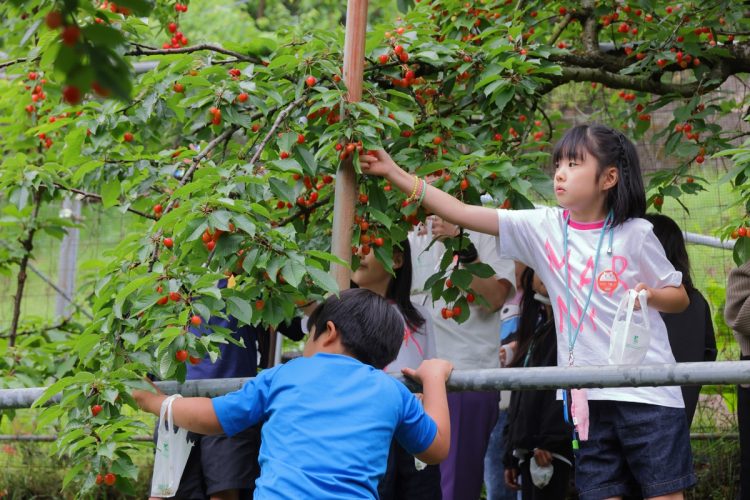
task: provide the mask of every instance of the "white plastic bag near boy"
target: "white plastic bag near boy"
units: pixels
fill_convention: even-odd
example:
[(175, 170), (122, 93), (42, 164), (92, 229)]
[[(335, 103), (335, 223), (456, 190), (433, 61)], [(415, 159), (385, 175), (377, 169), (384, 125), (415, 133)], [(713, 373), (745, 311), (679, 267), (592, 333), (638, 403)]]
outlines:
[(151, 491), (151, 496), (164, 498), (173, 497), (176, 493), (187, 461), (194, 442), (187, 440), (187, 430), (182, 428), (175, 430), (172, 411), (173, 400), (182, 396), (175, 394), (165, 399), (161, 405), (155, 457), (154, 461)]
[[(645, 357), (649, 347), (650, 339), (650, 328), (648, 316), (647, 297), (647, 291), (636, 292), (632, 288), (621, 301), (615, 316), (611, 330), (609, 356), (609, 363), (614, 365), (629, 364), (640, 364)], [(635, 310), (636, 299), (640, 304), (640, 311)]]

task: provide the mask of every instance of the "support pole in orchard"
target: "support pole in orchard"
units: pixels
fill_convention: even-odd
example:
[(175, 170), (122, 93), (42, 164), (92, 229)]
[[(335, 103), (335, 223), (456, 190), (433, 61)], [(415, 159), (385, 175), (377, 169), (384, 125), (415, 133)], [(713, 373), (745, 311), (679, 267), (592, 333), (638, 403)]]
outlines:
[[(331, 271), (341, 291), (349, 288), (350, 279), (351, 247), (352, 228), (357, 194), (356, 174), (353, 163), (353, 156), (349, 156), (339, 164), (336, 177), (332, 241), (332, 253), (347, 263), (348, 265), (332, 264)], [(368, 0), (348, 0), (347, 8), (343, 73), (343, 79), (348, 91), (346, 98), (349, 103), (361, 100), (364, 63), (364, 55), (368, 5)]]

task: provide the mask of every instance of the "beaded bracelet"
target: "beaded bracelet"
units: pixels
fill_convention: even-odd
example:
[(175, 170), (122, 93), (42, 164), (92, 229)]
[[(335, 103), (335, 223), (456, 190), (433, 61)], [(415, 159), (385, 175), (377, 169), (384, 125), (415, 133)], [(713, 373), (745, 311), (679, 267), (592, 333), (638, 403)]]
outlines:
[(423, 178), (422, 182), (422, 186), (421, 193), (419, 197), (417, 205), (420, 206), (422, 203), (424, 199), (426, 193), (427, 187), (427, 182)]
[(407, 197), (406, 202), (409, 203), (417, 199), (417, 191), (420, 183), (419, 182), (419, 178), (416, 176), (414, 176), (414, 185), (411, 194)]

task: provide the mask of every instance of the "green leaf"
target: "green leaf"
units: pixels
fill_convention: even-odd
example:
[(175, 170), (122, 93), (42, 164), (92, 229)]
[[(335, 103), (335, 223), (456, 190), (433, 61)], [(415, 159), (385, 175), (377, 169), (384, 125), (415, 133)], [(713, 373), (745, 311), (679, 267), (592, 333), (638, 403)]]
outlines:
[(331, 293), (338, 293), (339, 289), (338, 285), (335, 280), (331, 275), (324, 271), (317, 268), (312, 267), (308, 266), (307, 271), (310, 275), (315, 283), (319, 286), (324, 290)]
[(456, 286), (461, 289), (465, 289), (469, 288), (473, 279), (473, 275), (469, 271), (462, 269), (456, 269), (451, 273), (450, 278), (454, 284)]
[(119, 204), (119, 199), (121, 192), (121, 184), (118, 178), (114, 178), (107, 182), (102, 186), (102, 190), (101, 194), (102, 198), (102, 204), (104, 208), (109, 208)]
[(253, 314), (252, 309), (248, 301), (238, 297), (232, 296), (225, 299), (227, 305), (228, 313), (236, 318), (241, 322), (248, 325), (252, 325), (252, 318)]
[(81, 148), (86, 136), (86, 130), (81, 127), (76, 128), (66, 136), (63, 157), (63, 166), (68, 168), (81, 163)]
[(362, 102), (354, 102), (354, 106), (368, 113), (377, 119), (380, 115), (378, 108), (374, 105), (368, 103)]
[(123, 319), (122, 311), (122, 307), (124, 303), (131, 294), (140, 288), (150, 284), (154, 284), (158, 278), (158, 274), (149, 274), (128, 282), (116, 295), (113, 310), (115, 317), (119, 319)]
[(305, 265), (293, 259), (290, 259), (285, 262), (281, 270), (281, 272), (287, 282), (293, 287), (297, 288), (303, 279), (305, 272)]

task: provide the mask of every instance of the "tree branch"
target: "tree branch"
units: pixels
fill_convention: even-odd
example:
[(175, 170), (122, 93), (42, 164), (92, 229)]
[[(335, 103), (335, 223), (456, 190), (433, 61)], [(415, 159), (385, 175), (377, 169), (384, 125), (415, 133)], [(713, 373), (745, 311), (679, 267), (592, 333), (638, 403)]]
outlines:
[(279, 113), (270, 129), (258, 145), (256, 150), (249, 162), (249, 166), (251, 169), (255, 165), (263, 150), (271, 138), (275, 136), (276, 130), (286, 118), (292, 110), (307, 99), (306, 93), (304, 93), (293, 101), (284, 109)]
[[(192, 159), (192, 164), (179, 181), (179, 187), (183, 186), (190, 180), (201, 161), (214, 149), (225, 140), (227, 140), (240, 127), (229, 127), (220, 134), (210, 141), (202, 151)], [(149, 272), (151, 272), (154, 264), (158, 258), (159, 252), (159, 245), (155, 244), (149, 263)], [(164, 211), (164, 214), (168, 213), (173, 207), (176, 201), (175, 199), (170, 199)], [(154, 238), (155, 241), (159, 241), (163, 232), (160, 228)]]
[(29, 59), (24, 57), (23, 57), (13, 60), (7, 61), (0, 63), (0, 69), (11, 66), (17, 64), (25, 62)]
[[(70, 187), (65, 186), (59, 183), (54, 183), (55, 187), (81, 195), (85, 198), (89, 198), (99, 202), (103, 201), (101, 195), (96, 194), (87, 192), (82, 190)], [(156, 217), (146, 213), (139, 210), (128, 207), (126, 210), (148, 219), (157, 220)]]
[(13, 347), (15, 344), (20, 316), (24, 289), (27, 277), (26, 271), (31, 253), (33, 249), (33, 239), (37, 228), (36, 224), (41, 204), (43, 188), (39, 187), (34, 193), (34, 208), (28, 224), (26, 238), (20, 242), (24, 250), (24, 254), (19, 265), (19, 271), (17, 277), (17, 289), (14, 299), (12, 320), (9, 332), (9, 346)]
[(136, 48), (125, 53), (126, 56), (140, 56), (159, 55), (182, 54), (190, 53), (207, 50), (235, 57), (236, 59), (247, 62), (251, 62), (259, 64), (262, 62), (259, 58), (246, 55), (227, 49), (215, 44), (204, 43), (186, 47), (166, 49), (147, 49), (137, 45), (133, 46)]

